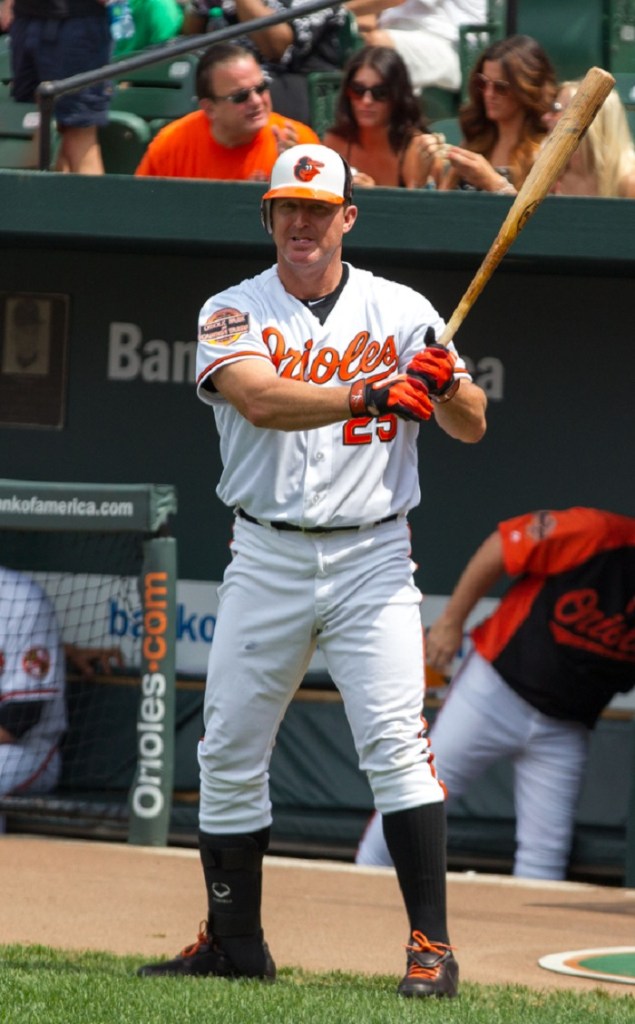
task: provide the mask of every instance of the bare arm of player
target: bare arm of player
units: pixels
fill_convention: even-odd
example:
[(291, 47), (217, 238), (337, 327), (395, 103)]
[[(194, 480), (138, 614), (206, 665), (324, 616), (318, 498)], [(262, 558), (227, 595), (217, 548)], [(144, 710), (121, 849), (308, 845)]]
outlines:
[(452, 661), (462, 642), (464, 623), (479, 599), (486, 595), (504, 573), (503, 546), (498, 530), (489, 536), (477, 550), (465, 567), (443, 612), (430, 627), (426, 635), (426, 661), (436, 671), (443, 673), (448, 671)]
[(255, 427), (288, 431), (312, 429), (357, 417), (376, 417), (392, 413), (402, 419), (421, 422), (432, 417), (433, 406), (425, 386), (422, 382), (406, 374), (397, 374), (372, 383), (360, 378), (350, 386), (326, 388), (294, 379), (279, 378), (272, 364), (264, 360), (248, 359), (219, 369), (214, 376), (214, 383), (220, 393)]
[(458, 389), (450, 401), (434, 405), (434, 415), (438, 424), (448, 435), (457, 440), (470, 443), (478, 442), (484, 436), (486, 429), (486, 414), (487, 398), (481, 387), (462, 377)]
[(299, 381), (279, 377), (271, 363), (261, 359), (246, 359), (240, 362), (219, 369), (214, 375), (213, 381), (216, 388), (250, 423), (257, 427), (289, 431), (315, 428), (350, 419), (349, 387), (320, 387)]

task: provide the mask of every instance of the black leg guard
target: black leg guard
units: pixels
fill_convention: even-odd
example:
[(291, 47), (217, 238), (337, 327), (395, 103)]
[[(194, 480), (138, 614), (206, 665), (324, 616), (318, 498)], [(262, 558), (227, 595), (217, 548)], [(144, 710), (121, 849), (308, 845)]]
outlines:
[(383, 826), (386, 842), (394, 863), (412, 931), (421, 931), (431, 942), (448, 943), (446, 896), (446, 823), (444, 803), (440, 802), (389, 814), (383, 816)]
[(261, 924), (262, 862), (269, 840), (270, 829), (266, 828), (256, 833), (236, 835), (199, 833), (199, 847), (208, 897), (208, 933), (229, 956), (237, 970), (247, 975), (259, 976), (267, 972), (268, 951), (264, 943)]

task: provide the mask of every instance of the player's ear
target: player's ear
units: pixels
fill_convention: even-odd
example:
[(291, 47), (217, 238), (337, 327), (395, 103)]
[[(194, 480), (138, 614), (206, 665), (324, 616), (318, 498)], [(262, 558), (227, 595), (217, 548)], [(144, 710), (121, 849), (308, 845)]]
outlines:
[(358, 214), (358, 208), (352, 204), (348, 204), (344, 210), (344, 223), (343, 227), (344, 233), (349, 232), (355, 224)]
[(272, 203), (271, 200), (262, 200), (260, 208), (260, 213), (261, 223), (266, 232), (270, 235), (272, 235), (272, 228), (271, 207)]

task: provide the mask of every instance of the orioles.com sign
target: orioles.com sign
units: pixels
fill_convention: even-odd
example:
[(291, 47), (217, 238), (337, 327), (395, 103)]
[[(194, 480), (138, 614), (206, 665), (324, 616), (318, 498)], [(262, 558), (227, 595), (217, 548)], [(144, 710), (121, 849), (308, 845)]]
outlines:
[(137, 728), (138, 764), (136, 781), (132, 796), (132, 809), (134, 814), (143, 819), (159, 817), (165, 805), (164, 789), (166, 689), (167, 685), (166, 674), (161, 668), (168, 653), (167, 631), (168, 627), (168, 577), (166, 572), (148, 572), (143, 577), (144, 598), (142, 655), (144, 669), (141, 681), (141, 697)]

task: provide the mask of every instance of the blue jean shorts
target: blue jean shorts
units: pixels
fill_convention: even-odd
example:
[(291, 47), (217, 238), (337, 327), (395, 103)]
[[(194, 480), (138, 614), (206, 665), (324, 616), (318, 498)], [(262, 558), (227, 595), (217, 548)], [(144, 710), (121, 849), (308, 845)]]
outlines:
[[(112, 46), (107, 15), (103, 14), (55, 19), (16, 17), (10, 29), (13, 79), (12, 94), (16, 101), (34, 103), (36, 87), (43, 81), (56, 81), (105, 66), (109, 63)], [(55, 101), (55, 118), (59, 127), (80, 127), (99, 126), (107, 123), (109, 98), (111, 93), (110, 83), (106, 80), (61, 96)]]

